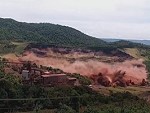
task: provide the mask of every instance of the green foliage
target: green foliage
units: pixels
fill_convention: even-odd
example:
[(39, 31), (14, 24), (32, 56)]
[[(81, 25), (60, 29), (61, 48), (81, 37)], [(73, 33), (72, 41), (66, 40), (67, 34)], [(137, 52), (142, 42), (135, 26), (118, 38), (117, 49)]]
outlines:
[[(1, 93), (2, 95), (0, 95), (0, 98), (6, 97), (9, 98), (15, 97), (16, 98), (20, 95), (18, 89), (20, 86), (20, 79), (19, 78), (12, 75), (8, 75), (3, 73), (4, 72), (0, 72), (0, 88), (2, 92)], [(3, 95), (4, 93), (6, 95)]]
[(49, 67), (45, 67), (45, 69), (50, 71), (54, 73), (64, 73), (63, 70), (57, 68)]
[[(0, 53), (11, 53), (9, 52), (16, 53), (22, 53), (25, 48), (31, 48), (36, 47), (40, 48), (47, 47), (58, 47), (73, 48), (88, 49), (96, 51), (102, 50), (105, 53), (109, 53), (112, 51), (117, 49), (118, 48), (135, 48), (133, 47), (142, 48), (150, 48), (150, 47), (145, 45), (134, 43), (127, 41), (120, 41), (112, 43), (108, 43), (100, 39), (89, 36), (73, 28), (65, 26), (58, 25), (47, 23), (38, 23), (40, 24), (32, 23), (28, 23), (18, 22), (14, 20), (10, 19), (4, 19), (0, 18)], [(21, 43), (25, 42), (26, 44), (17, 45), (11, 42), (17, 42)]]
[(123, 92), (125, 93), (116, 92), (118, 93), (112, 93), (110, 96), (113, 98), (111, 100), (114, 102), (121, 102), (126, 99), (130, 100), (130, 101), (134, 100), (138, 100), (138, 97), (135, 96), (128, 92)]
[(14, 20), (10, 19), (4, 19), (0, 18), (0, 39), (3, 40), (16, 40), (14, 41), (19, 40), (31, 42), (45, 44), (49, 45), (53, 45), (69, 47), (76, 47), (99, 46), (107, 43), (101, 40), (87, 35), (77, 30), (70, 27), (58, 25), (56, 25), (48, 23), (42, 23), (38, 24), (32, 23), (24, 23), (18, 22)]
[(6, 41), (4, 43), (4, 41), (0, 39), (0, 54), (6, 54), (10, 53), (21, 54), (24, 50), (28, 44), (27, 42), (20, 43), (16, 44), (13, 42), (10, 41), (12, 40)]
[(114, 42), (109, 45), (112, 45), (113, 47), (120, 48), (136, 48), (134, 47), (139, 48), (143, 48), (150, 49), (150, 46), (145, 45), (138, 43), (134, 43), (129, 41), (123, 40), (119, 40), (121, 41)]
[(92, 107), (88, 106), (87, 109), (82, 113), (100, 113), (98, 110)]
[(69, 106), (60, 104), (59, 108), (57, 109), (56, 113), (76, 113), (75, 110), (74, 110), (70, 107)]
[(139, 49), (141, 56), (145, 57), (147, 60), (150, 60), (150, 49), (146, 49), (146, 48), (143, 49), (139, 48)]
[(150, 80), (150, 60), (148, 61), (146, 61), (144, 62), (148, 71), (149, 76), (148, 77)]
[(149, 113), (150, 111), (150, 109), (149, 105), (144, 102), (145, 101), (139, 100), (138, 101), (136, 100), (132, 101), (125, 101), (118, 103), (114, 103), (102, 105), (98, 107), (97, 106), (93, 106), (87, 107), (87, 109), (83, 112), (86, 113)]
[[(120, 93), (113, 93), (109, 96), (106, 96), (98, 93), (87, 87), (79, 86), (81, 87), (55, 87), (43, 88), (39, 86), (27, 86), (19, 84), (17, 84), (21, 87), (11, 86), (16, 83), (15, 82), (11, 83), (10, 81), (6, 82), (9, 80), (11, 80), (6, 77), (6, 81), (4, 82), (1, 83), (0, 98), (18, 98), (18, 100), (14, 101), (7, 101), (1, 102), (0, 100), (0, 106), (3, 107), (9, 107), (14, 109), (20, 107), (18, 108), (23, 108), (22, 111), (29, 111), (34, 110), (34, 112), (38, 112), (42, 109), (56, 109), (56, 113), (74, 113), (79, 111), (80, 107), (82, 107), (91, 106), (84, 110), (84, 113), (143, 113), (142, 111), (144, 111), (144, 113), (148, 113), (150, 112), (150, 108), (148, 103), (146, 101), (142, 100), (128, 92)], [(25, 101), (20, 101), (19, 98), (31, 98), (31, 100)], [(36, 100), (32, 100), (32, 98), (40, 98)], [(42, 98), (47, 98), (43, 100)], [(18, 94), (17, 96), (15, 95)]]

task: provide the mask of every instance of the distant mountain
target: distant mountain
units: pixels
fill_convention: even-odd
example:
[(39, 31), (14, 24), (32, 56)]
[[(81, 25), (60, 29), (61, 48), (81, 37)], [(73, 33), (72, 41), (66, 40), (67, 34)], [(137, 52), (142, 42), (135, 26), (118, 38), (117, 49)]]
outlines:
[[(136, 43), (145, 44), (146, 45), (150, 45), (150, 40), (127, 40), (125, 41), (130, 41)], [(107, 42), (114, 42), (122, 40), (123, 39), (101, 39)], [(124, 38), (123, 40), (125, 40)]]
[(97, 47), (102, 46), (107, 44), (106, 42), (100, 39), (89, 36), (73, 28), (65, 26), (58, 25), (47, 23), (32, 23), (18, 22), (12, 19), (6, 19), (0, 18), (0, 40), (6, 40), (11, 41), (15, 40), (24, 41), (35, 43), (38, 43), (46, 45), (53, 45), (71, 47)]
[(128, 40), (136, 43), (141, 43), (146, 45), (150, 45), (150, 40)]

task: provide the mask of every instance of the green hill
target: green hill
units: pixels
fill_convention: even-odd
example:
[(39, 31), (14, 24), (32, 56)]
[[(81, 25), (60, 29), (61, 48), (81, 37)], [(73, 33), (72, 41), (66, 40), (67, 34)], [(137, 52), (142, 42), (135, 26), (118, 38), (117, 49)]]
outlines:
[(106, 52), (106, 53), (110, 53), (115, 50), (119, 48), (119, 49), (130, 48), (145, 48), (149, 50), (149, 46), (144, 45), (127, 41), (123, 41), (123, 40), (116, 42), (109, 43), (97, 38), (89, 36), (73, 28), (67, 26), (57, 25), (49, 23), (32, 23), (18, 22), (12, 19), (6, 19), (0, 18), (0, 54), (7, 53), (21, 53), (27, 47), (45, 47), (49, 46), (66, 47), (76, 48), (87, 49)]
[(106, 42), (101, 40), (87, 35), (73, 28), (65, 26), (58, 25), (47, 23), (32, 23), (18, 22), (12, 19), (6, 19), (0, 18), (0, 40), (23, 41), (31, 42), (35, 43), (39, 43), (49, 45), (53, 45), (69, 47), (89, 47), (98, 46), (102, 46), (106, 44)]

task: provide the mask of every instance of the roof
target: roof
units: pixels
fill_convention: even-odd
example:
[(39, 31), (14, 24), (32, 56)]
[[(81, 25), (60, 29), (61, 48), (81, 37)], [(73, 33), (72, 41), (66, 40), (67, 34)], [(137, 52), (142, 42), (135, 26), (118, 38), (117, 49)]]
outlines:
[(66, 74), (51, 74), (47, 75), (40, 75), (45, 78), (48, 77), (55, 77), (53, 76), (57, 77), (62, 76), (66, 76)]
[(69, 77), (68, 76), (68, 80), (77, 80), (77, 78)]
[(45, 71), (47, 72), (43, 72), (47, 74), (51, 72)]
[(46, 74), (44, 75), (50, 75), (52, 73), (47, 71), (42, 73), (44, 74), (42, 75)]
[(31, 70), (33, 70), (43, 72), (43, 70), (38, 68), (31, 68)]
[(22, 72), (27, 72), (28, 74), (29, 70), (22, 70)]

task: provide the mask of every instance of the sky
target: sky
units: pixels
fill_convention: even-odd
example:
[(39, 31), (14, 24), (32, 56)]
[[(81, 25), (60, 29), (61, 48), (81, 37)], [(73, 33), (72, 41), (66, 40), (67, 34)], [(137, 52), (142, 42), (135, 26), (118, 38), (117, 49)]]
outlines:
[(150, 0), (0, 0), (0, 17), (5, 18), (11, 18), (17, 20), (17, 21), (34, 23), (38, 22), (45, 22), (64, 25), (72, 27), (77, 29), (91, 36), (99, 38), (110, 38), (133, 39), (148, 39), (150, 40)]

